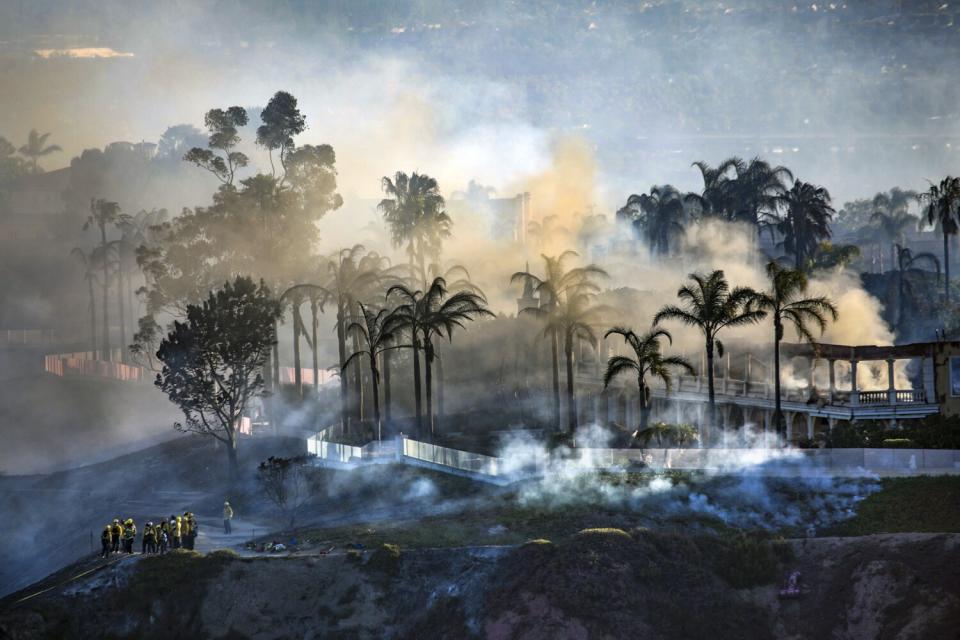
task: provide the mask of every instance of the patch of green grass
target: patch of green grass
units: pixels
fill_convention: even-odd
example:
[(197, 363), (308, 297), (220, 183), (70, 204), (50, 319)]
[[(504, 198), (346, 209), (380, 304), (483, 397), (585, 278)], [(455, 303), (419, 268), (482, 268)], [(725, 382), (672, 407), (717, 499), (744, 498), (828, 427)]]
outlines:
[(839, 524), (830, 530), (831, 534), (849, 536), (866, 535), (878, 533), (919, 532), (960, 532), (960, 476), (923, 476), (906, 478), (886, 478), (881, 481), (881, 490), (870, 495), (858, 505), (855, 517)]

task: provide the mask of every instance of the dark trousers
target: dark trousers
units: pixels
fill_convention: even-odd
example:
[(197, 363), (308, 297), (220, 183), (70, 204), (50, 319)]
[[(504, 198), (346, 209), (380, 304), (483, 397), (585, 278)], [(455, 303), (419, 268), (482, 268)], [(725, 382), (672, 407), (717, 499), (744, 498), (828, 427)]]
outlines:
[(102, 540), (102, 548), (101, 557), (108, 557), (111, 551), (112, 541), (108, 540)]
[(123, 542), (124, 552), (129, 554), (133, 554), (133, 542), (134, 542), (133, 538), (124, 538)]
[(172, 548), (177, 549), (177, 548), (181, 548), (182, 542), (182, 538), (178, 536), (174, 537), (173, 538)]
[(223, 520), (225, 534), (229, 534), (228, 535), (232, 533), (231, 521), (232, 520), (228, 518)]
[(112, 538), (111, 552), (116, 553), (120, 552), (120, 540), (119, 536)]

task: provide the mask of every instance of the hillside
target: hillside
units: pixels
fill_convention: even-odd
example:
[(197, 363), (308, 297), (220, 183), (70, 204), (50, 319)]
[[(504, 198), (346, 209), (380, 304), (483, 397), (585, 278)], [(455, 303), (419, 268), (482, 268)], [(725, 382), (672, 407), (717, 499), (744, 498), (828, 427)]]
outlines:
[[(540, 539), (520, 546), (408, 550), (393, 548), (333, 555), (242, 558), (226, 551), (203, 555), (180, 552), (166, 557), (128, 558), (18, 604), (7, 598), (0, 613), (0, 639), (115, 637), (322, 638), (704, 638), (706, 633), (717, 638), (803, 638), (948, 637), (960, 624), (960, 577), (953, 569), (960, 558), (960, 534), (912, 534), (774, 542), (741, 537), (693, 536), (677, 533), (594, 529), (557, 544)], [(801, 571), (802, 596), (785, 601), (776, 596), (786, 573)]]

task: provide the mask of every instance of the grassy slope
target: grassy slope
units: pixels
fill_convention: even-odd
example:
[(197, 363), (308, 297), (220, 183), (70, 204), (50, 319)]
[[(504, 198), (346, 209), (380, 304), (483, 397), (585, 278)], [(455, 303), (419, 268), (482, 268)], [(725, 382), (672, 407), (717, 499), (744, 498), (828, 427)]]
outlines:
[(919, 532), (960, 532), (960, 476), (911, 477), (882, 479), (882, 490), (867, 497), (858, 507), (856, 516), (834, 528), (832, 533), (851, 536), (878, 533)]

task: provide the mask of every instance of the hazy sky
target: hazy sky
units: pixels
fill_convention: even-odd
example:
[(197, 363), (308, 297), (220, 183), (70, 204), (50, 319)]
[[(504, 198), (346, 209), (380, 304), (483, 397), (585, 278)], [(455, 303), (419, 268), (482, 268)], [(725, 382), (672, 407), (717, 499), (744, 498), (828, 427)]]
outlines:
[(563, 137), (582, 136), (598, 160), (596, 205), (608, 208), (653, 183), (671, 182), (690, 190), (699, 184), (692, 160), (715, 162), (730, 155), (763, 155), (791, 167), (805, 180), (825, 183), (839, 201), (896, 185), (917, 188), (957, 166), (957, 30), (949, 3), (909, 3), (905, 14), (896, 2), (801, 3), (785, 2), (396, 2), (130, 2), (7, 0), (0, 9), (0, 134), (20, 143), (31, 126), (49, 132), (66, 152), (47, 160), (48, 168), (64, 165), (83, 148), (120, 140), (156, 140), (167, 126), (184, 122), (201, 124), (204, 111), (214, 106), (262, 106), (273, 92), (282, 88), (298, 96), (311, 126), (303, 141), (331, 143), (337, 149), (343, 194), (376, 197), (379, 177), (401, 168), (425, 170), (439, 177), (447, 192), (462, 187), (470, 177), (504, 189), (549, 165), (551, 144)]

